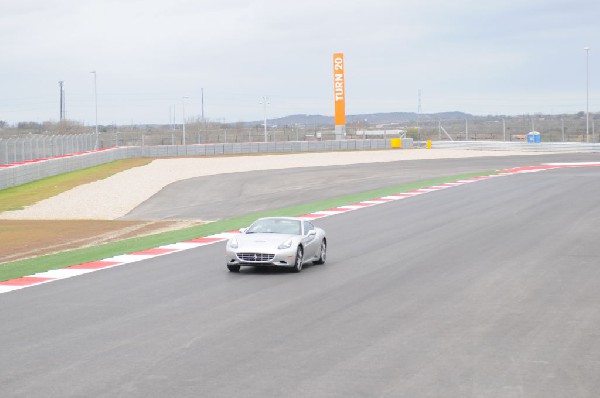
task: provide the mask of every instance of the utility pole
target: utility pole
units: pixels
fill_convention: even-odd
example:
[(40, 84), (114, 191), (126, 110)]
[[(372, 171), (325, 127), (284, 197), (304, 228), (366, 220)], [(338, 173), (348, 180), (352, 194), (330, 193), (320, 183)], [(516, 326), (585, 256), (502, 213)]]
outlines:
[(417, 120), (417, 129), (419, 140), (421, 140), (420, 123), (420, 115), (422, 110), (421, 105), (421, 89), (418, 89), (418, 101)]
[[(201, 89), (201, 104), (202, 110), (201, 108), (202, 114), (202, 124), (201, 128), (204, 130), (205, 134), (205, 136), (207, 136), (206, 131), (206, 127), (204, 109), (204, 91), (202, 87)], [(200, 139), (198, 137), (198, 143), (200, 143)], [(206, 137), (206, 141), (208, 141), (208, 137)]]
[[(174, 125), (173, 120), (172, 109), (170, 105), (169, 108), (169, 128), (171, 131), (171, 145), (175, 145), (174, 129), (173, 127)], [(174, 108), (173, 111), (174, 113)]]
[(94, 75), (94, 86), (95, 106), (95, 130), (96, 140), (95, 149), (99, 149), (99, 143), (98, 122), (98, 112), (97, 91), (97, 74), (95, 70), (90, 72)]
[(268, 142), (267, 129), (267, 105), (270, 105), (269, 98), (265, 96), (263, 96), (260, 101), (259, 104), (263, 105), (264, 111), (264, 142)]
[(586, 52), (586, 142), (589, 142), (589, 54), (590, 48), (588, 47), (583, 48)]
[(59, 120), (62, 121), (65, 119), (65, 103), (64, 86), (64, 81), (59, 81), (60, 95), (60, 115)]
[(173, 114), (172, 125), (172, 129), (175, 130), (177, 129), (176, 120), (177, 111), (176, 110), (176, 104), (174, 104), (173, 107)]
[(183, 96), (182, 99), (182, 145), (186, 146), (186, 128), (185, 107), (185, 99), (190, 98), (186, 96)]

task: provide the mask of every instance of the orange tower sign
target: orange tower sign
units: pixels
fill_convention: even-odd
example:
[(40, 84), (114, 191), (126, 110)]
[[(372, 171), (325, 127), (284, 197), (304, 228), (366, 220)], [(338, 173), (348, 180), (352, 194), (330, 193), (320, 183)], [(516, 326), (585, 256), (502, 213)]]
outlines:
[(335, 53), (333, 56), (334, 89), (335, 119), (335, 131), (336, 139), (342, 139), (345, 134), (345, 86), (344, 63), (344, 57), (343, 53)]

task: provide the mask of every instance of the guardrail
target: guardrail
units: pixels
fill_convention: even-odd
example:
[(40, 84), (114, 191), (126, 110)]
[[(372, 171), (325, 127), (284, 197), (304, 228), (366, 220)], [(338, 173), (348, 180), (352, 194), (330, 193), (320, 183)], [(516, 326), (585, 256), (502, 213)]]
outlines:
[[(593, 153), (600, 152), (600, 143), (594, 143), (560, 142), (543, 142), (539, 143), (517, 142), (489, 141), (432, 141), (432, 149), (465, 149), (480, 150), (503, 151), (521, 151), (544, 152), (572, 152)], [(422, 143), (419, 142), (414, 145), (420, 147)]]
[[(392, 147), (389, 139), (362, 140), (306, 141), (282, 142), (202, 144), (186, 145), (169, 145), (118, 147), (29, 160), (4, 165), (0, 165), (0, 189), (4, 189), (17, 186), (40, 179), (77, 170), (91, 167), (125, 158), (155, 157), (204, 156), (245, 154), (260, 153), (286, 153), (332, 151), (387, 149)], [(402, 148), (412, 148), (413, 141), (409, 139), (402, 139)]]

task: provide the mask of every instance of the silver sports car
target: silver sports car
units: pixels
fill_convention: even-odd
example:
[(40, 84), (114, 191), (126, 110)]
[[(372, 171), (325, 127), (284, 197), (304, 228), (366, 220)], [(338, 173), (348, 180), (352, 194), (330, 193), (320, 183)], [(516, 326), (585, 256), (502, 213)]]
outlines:
[(292, 217), (270, 217), (258, 219), (250, 227), (240, 229), (240, 233), (229, 239), (226, 248), (226, 260), (229, 271), (234, 272), (239, 272), (241, 266), (273, 266), (290, 268), (295, 272), (300, 272), (304, 263), (311, 262), (322, 265), (326, 260), (327, 243), (325, 231), (315, 226), (309, 221)]

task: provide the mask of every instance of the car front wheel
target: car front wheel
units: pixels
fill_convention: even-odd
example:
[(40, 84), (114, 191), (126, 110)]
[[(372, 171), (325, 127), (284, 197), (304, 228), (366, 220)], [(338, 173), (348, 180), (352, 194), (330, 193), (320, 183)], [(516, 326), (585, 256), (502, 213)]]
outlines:
[(240, 270), (240, 266), (238, 265), (229, 265), (228, 263), (227, 267), (230, 272), (239, 272)]
[(326, 258), (327, 246), (326, 240), (323, 240), (321, 244), (320, 253), (319, 259), (315, 261), (315, 264), (323, 264), (326, 262)]
[(301, 272), (303, 264), (303, 249), (300, 245), (297, 250), (293, 272), (297, 272), (295, 273)]

